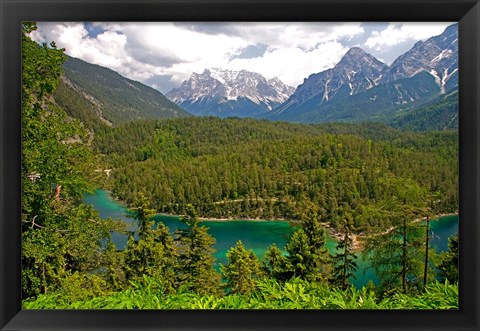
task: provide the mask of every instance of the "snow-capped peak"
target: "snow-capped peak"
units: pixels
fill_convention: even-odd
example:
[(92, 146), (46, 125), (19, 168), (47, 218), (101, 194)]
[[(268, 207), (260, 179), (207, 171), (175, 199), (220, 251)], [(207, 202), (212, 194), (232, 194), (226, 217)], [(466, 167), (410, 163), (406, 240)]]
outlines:
[(284, 84), (277, 78), (273, 78), (268, 80), (258, 73), (251, 72), (244, 70), (239, 71), (217, 68), (204, 69), (202, 74), (193, 73), (189, 79), (183, 82), (181, 86), (170, 91), (167, 95), (171, 100), (178, 104), (188, 101), (190, 103), (200, 99), (211, 98), (216, 98), (228, 101), (234, 101), (240, 98), (247, 99), (258, 105), (263, 105), (268, 110), (272, 108), (270, 104), (278, 104), (287, 100), (290, 95), (294, 92), (294, 88)]

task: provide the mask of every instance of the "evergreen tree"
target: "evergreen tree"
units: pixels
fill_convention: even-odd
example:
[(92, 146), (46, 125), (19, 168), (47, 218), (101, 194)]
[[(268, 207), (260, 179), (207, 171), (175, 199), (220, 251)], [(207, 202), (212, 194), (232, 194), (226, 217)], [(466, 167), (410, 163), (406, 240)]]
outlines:
[(301, 215), (302, 223), (302, 228), (294, 232), (294, 233), (285, 247), (287, 252), (287, 257), (286, 270), (290, 277), (299, 277), (311, 281), (327, 281), (331, 275), (331, 266), (330, 255), (326, 247), (326, 232), (320, 222), (317, 208), (312, 204), (306, 206), (304, 211)]
[(346, 216), (343, 227), (343, 237), (339, 241), (336, 247), (337, 253), (333, 257), (333, 263), (334, 267), (333, 272), (332, 283), (343, 290), (346, 290), (350, 284), (350, 279), (355, 276), (357, 268), (356, 260), (357, 256), (352, 250), (352, 244), (353, 242), (351, 237), (353, 230), (353, 220), (350, 214)]
[(223, 277), (226, 281), (226, 285), (225, 286), (229, 293), (236, 293), (250, 295), (254, 290), (256, 286), (257, 280), (261, 277), (262, 273), (258, 259), (255, 255), (252, 250), (246, 250), (242, 242), (238, 241), (235, 247), (232, 247), (227, 253), (228, 264), (226, 265), (221, 264), (221, 270)]
[(423, 263), (424, 253), (422, 248), (424, 243), (423, 232), (420, 227), (405, 220), (402, 225), (384, 234), (374, 235), (367, 239), (364, 251), (365, 256), (375, 270), (381, 282), (380, 287), (382, 291), (386, 291), (399, 289), (404, 293), (417, 290), (421, 287), (423, 276)]
[(273, 244), (269, 246), (264, 256), (262, 263), (262, 270), (270, 277), (282, 281), (286, 281), (287, 277), (285, 271), (287, 262), (286, 258), (282, 253), (280, 249), (275, 245), (277, 244)]
[(125, 273), (125, 269), (124, 250), (118, 250), (112, 240), (108, 240), (103, 257), (106, 270), (104, 276), (106, 282), (111, 289), (116, 290), (124, 290), (127, 286), (127, 281)]
[(220, 286), (220, 276), (214, 269), (215, 259), (213, 255), (215, 251), (214, 247), (215, 239), (208, 234), (208, 228), (200, 225), (200, 222), (193, 205), (187, 205), (187, 215), (180, 219), (187, 225), (187, 229), (178, 229), (176, 232), (176, 239), (179, 251), (179, 263), (177, 271), (178, 283), (185, 286), (189, 289), (199, 294), (215, 294), (219, 292)]
[(155, 210), (150, 208), (151, 203), (147, 197), (142, 193), (138, 193), (137, 197), (133, 203), (131, 208), (135, 214), (134, 216), (137, 221), (138, 225), (137, 231), (140, 238), (143, 239), (151, 233), (151, 230), (154, 223), (152, 220), (155, 214)]
[[(52, 97), (62, 71), (61, 65), (65, 59), (64, 50), (57, 48), (54, 42), (40, 46), (30, 38), (29, 34), (36, 29), (36, 23), (24, 22), (22, 26), (22, 163), (21, 167), (22, 187), (22, 294), (24, 298), (53, 291), (65, 284), (66, 280), (79, 272), (90, 272), (101, 268), (102, 242), (110, 237), (110, 232), (117, 227), (113, 222), (100, 220), (97, 213), (92, 207), (81, 204), (82, 196), (90, 186), (97, 161), (89, 144), (90, 134), (78, 121), (68, 117), (64, 110), (58, 107)], [(89, 281), (90, 278), (78, 277), (78, 281)]]
[(172, 291), (175, 284), (175, 277), (176, 261), (177, 255), (173, 238), (170, 235), (167, 227), (160, 221), (154, 230), (153, 226), (155, 222), (150, 219), (154, 216), (154, 210), (148, 208), (150, 204), (148, 200), (143, 194), (139, 194), (133, 205), (139, 225), (138, 229), (139, 241), (135, 240), (133, 234), (130, 235), (124, 252), (125, 272), (127, 279), (132, 280), (142, 280), (144, 275), (152, 277), (162, 283), (166, 291)]
[(307, 280), (316, 280), (320, 275), (319, 270), (315, 270), (315, 266), (317, 265), (316, 256), (312, 253), (312, 249), (307, 236), (303, 229), (296, 230), (285, 247), (288, 254), (287, 257), (287, 261), (285, 271), (287, 275), (286, 279), (290, 279), (296, 277)]
[(381, 210), (377, 210), (377, 217), (387, 218), (395, 226), (383, 234), (371, 236), (367, 241), (364, 253), (381, 280), (381, 290), (386, 291), (399, 289), (404, 293), (422, 289), (425, 260), (424, 246), (426, 241), (422, 227), (413, 221), (419, 218), (426, 209), (427, 191), (412, 180), (403, 181), (399, 178), (387, 177), (382, 184), (384, 190), (390, 191), (390, 196), (382, 201), (386, 207)]

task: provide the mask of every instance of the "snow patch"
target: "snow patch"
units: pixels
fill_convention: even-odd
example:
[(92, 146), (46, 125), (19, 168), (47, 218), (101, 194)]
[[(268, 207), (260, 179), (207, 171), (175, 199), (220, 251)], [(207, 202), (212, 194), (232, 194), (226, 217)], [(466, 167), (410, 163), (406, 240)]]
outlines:
[(375, 80), (374, 78), (374, 84), (377, 85), (378, 85), (378, 81), (382, 78), (383, 74), (379, 75)]
[(448, 49), (447, 49), (445, 50), (444, 50), (438, 55), (433, 59), (432, 58), (432, 62), (436, 62), (441, 60), (442, 58), (446, 57), (450, 57), (451, 53), (452, 55), (452, 50)]
[(329, 100), (328, 91), (328, 83), (330, 82), (330, 78), (325, 84), (324, 94), (322, 98), (322, 103), (324, 100), (327, 101)]
[(442, 81), (437, 72), (435, 71), (437, 70), (431, 69), (430, 73), (435, 79), (436, 84), (441, 88), (442, 88)]

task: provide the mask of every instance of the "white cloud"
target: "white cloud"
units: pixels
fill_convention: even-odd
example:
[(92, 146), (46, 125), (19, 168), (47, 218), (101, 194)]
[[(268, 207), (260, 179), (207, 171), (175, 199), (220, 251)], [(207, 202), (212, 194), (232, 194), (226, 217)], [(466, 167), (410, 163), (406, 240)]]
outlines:
[(364, 44), (368, 47), (377, 50), (381, 50), (386, 47), (390, 47), (404, 42), (408, 40), (418, 41), (427, 39), (433, 36), (441, 34), (443, 31), (450, 23), (438, 22), (440, 23), (390, 23), (384, 30), (378, 31), (373, 31), (371, 35)]
[(32, 38), (38, 42), (42, 42), (54, 40), (58, 47), (65, 48), (68, 55), (82, 59), (86, 61), (113, 69), (125, 73), (126, 66), (131, 62), (131, 58), (125, 50), (127, 40), (123, 34), (112, 31), (106, 31), (100, 34), (95, 38), (89, 37), (88, 32), (85, 28), (83, 23), (51, 23), (41, 24), (40, 22), (38, 30), (32, 33)]
[[(203, 72), (204, 68), (219, 67), (235, 70), (244, 69), (260, 73), (268, 78), (276, 76), (286, 83), (295, 87), (311, 74), (330, 68), (336, 64), (347, 50), (346, 41), (359, 39), (367, 33), (360, 23), (198, 23), (92, 23), (87, 26), (83, 23), (78, 23), (38, 23), (38, 30), (32, 33), (32, 37), (39, 42), (55, 41), (59, 47), (64, 47), (68, 55), (82, 59), (88, 62), (108, 67), (131, 79), (147, 82), (164, 93), (177, 86), (194, 72)], [(385, 48), (405, 40), (426, 38), (441, 33), (446, 24), (390, 24), (385, 30), (372, 32), (364, 45), (372, 49)], [(231, 57), (251, 45), (257, 44), (267, 45), (265, 53), (260, 57), (246, 59)]]
[(332, 67), (338, 62), (348, 49), (344, 47), (338, 42), (331, 41), (319, 45), (314, 49), (310, 51), (304, 51), (298, 47), (278, 49), (266, 52), (263, 57), (248, 59), (235, 59), (228, 64), (228, 68), (234, 70), (239, 70), (243, 69), (255, 72), (260, 72), (267, 78), (277, 77), (287, 84), (295, 87), (302, 83), (303, 79), (314, 73), (322, 71)]

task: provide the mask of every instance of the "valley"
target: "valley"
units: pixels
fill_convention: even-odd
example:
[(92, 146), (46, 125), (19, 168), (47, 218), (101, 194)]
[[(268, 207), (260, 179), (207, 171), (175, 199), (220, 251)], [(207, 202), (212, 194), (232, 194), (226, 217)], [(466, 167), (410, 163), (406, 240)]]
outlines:
[[(63, 307), (130, 308), (193, 308), (186, 296), (210, 308), (340, 308), (335, 304), (358, 308), (416, 309), (458, 307), (458, 231), (459, 213), (458, 57), (457, 24), (448, 25), (440, 34), (421, 39), (388, 64), (356, 45), (340, 50), (336, 64), (305, 76), (263, 74), (238, 67), (240, 62), (253, 65), (263, 53), (274, 54), (279, 49), (259, 43), (225, 53), (233, 68), (205, 66), (200, 70), (177, 69), (195, 62), (196, 55), (147, 52), (149, 74), (142, 72), (138, 60), (146, 55), (135, 51), (125, 58), (130, 79), (106, 67), (66, 55), (66, 50), (32, 40), (38, 27), (34, 22), (23, 25), (22, 194), (22, 295), (26, 309)], [(116, 30), (99, 36), (127, 43), (129, 39)], [(348, 302), (359, 295), (369, 304)], [(185, 33), (195, 26), (175, 27)], [(159, 86), (170, 86), (168, 93), (160, 92)], [(295, 86), (285, 81), (304, 81)], [(438, 293), (448, 293), (437, 302)], [(300, 292), (303, 301), (295, 301)]]

